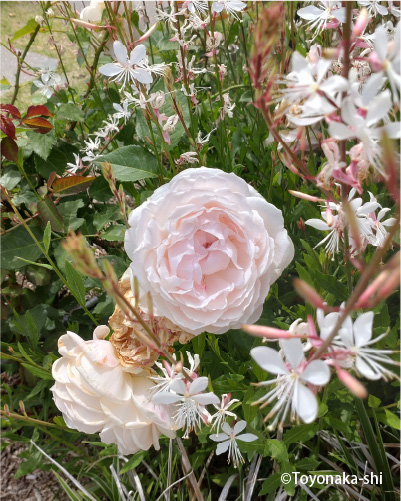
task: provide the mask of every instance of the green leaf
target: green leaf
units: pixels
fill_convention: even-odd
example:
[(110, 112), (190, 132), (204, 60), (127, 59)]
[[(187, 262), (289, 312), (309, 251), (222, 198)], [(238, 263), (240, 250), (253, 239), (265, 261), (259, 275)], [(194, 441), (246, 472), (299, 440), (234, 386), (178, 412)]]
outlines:
[(338, 301), (344, 300), (348, 298), (348, 292), (347, 287), (338, 280), (339, 279), (329, 274), (325, 274), (315, 269), (313, 272), (315, 278), (321, 289), (329, 293), (334, 295)]
[(31, 473), (39, 467), (42, 462), (42, 456), (40, 452), (34, 452), (30, 454), (27, 460), (22, 463), (15, 474), (14, 478), (17, 479), (27, 475), (27, 474)]
[(368, 406), (375, 409), (379, 407), (381, 403), (381, 400), (373, 395), (369, 394), (368, 399)]
[(302, 425), (294, 426), (284, 433), (283, 440), (286, 445), (293, 443), (304, 443), (311, 439), (316, 433), (318, 429), (317, 425), (304, 424)]
[(60, 203), (58, 206), (59, 211), (63, 217), (65, 226), (65, 231), (67, 232), (70, 230), (76, 230), (85, 222), (84, 218), (77, 217), (77, 211), (85, 205), (83, 200), (74, 200), (76, 201), (71, 201)]
[(68, 261), (65, 264), (65, 270), (68, 286), (73, 294), (75, 295), (81, 305), (85, 305), (85, 290), (84, 281), (82, 277)]
[(120, 473), (121, 474), (123, 474), (137, 467), (142, 461), (145, 457), (146, 455), (146, 451), (140, 451), (132, 456), (126, 464), (121, 468)]
[(20, 172), (15, 168), (15, 166), (10, 165), (9, 167), (4, 169), (5, 171), (1, 177), (0, 178), (0, 184), (9, 191), (16, 187), (20, 181), (22, 176)]
[(26, 134), (29, 140), (29, 143), (31, 147), (33, 152), (35, 153), (44, 160), (47, 160), (52, 149), (56, 142), (56, 139), (53, 131), (47, 134), (40, 134), (33, 131), (27, 131)]
[(53, 470), (53, 472), (60, 484), (71, 501), (81, 501), (86, 498), (86, 496), (84, 497), (82, 496), (77, 492), (72, 489), (58, 473)]
[(62, 175), (65, 171), (67, 166), (68, 159), (64, 153), (58, 149), (53, 149), (45, 160), (37, 155), (34, 156), (34, 160), (36, 168), (39, 173), (43, 178), (47, 180), (50, 176), (52, 172), (56, 172), (58, 175)]
[(387, 409), (385, 409), (385, 413), (387, 424), (391, 427), (395, 429), (400, 430), (401, 428), (400, 423), (400, 419), (398, 416)]
[(89, 196), (94, 199), (103, 202), (109, 201), (113, 196), (108, 183), (103, 176), (99, 176), (93, 182), (89, 189)]
[(82, 110), (76, 105), (72, 103), (68, 103), (66, 104), (62, 104), (58, 109), (56, 113), (56, 117), (60, 119), (64, 119), (72, 121), (83, 122), (85, 121), (85, 114), (83, 110)]
[(275, 491), (281, 487), (282, 486), (281, 475), (280, 473), (275, 473), (271, 475), (263, 482), (261, 491), (259, 492), (259, 496), (261, 496)]
[(157, 162), (156, 158), (140, 145), (132, 145), (120, 148), (110, 153), (101, 156), (95, 160), (95, 163), (100, 164), (106, 161), (110, 163), (112, 166), (114, 174), (117, 180), (133, 182), (140, 180), (157, 177)]
[(26, 24), (26, 25), (15, 32), (13, 37), (11, 40), (11, 42), (20, 38), (28, 34), (30, 34), (34, 32), (38, 25), (38, 23), (34, 20), (36, 19), (30, 19)]
[(282, 442), (276, 439), (268, 439), (266, 443), (264, 455), (269, 455), (272, 459), (276, 459), (280, 463), (288, 461), (288, 455), (286, 445)]
[[(22, 261), (18, 257), (28, 259), (33, 262), (40, 257), (42, 253), (35, 243), (31, 236), (23, 226), (20, 226), (5, 234), (1, 239), (2, 249), (0, 257), (1, 268), (8, 269), (20, 268), (27, 265)], [(32, 232), (39, 242), (41, 241), (42, 233), (35, 224), (33, 227), (32, 223), (29, 227)]]
[[(48, 252), (50, 246), (51, 238), (51, 225), (50, 221), (48, 221), (44, 232), (43, 240), (43, 244), (45, 248), (46, 252)], [(49, 265), (46, 266), (49, 267)]]
[(63, 219), (56, 206), (52, 199), (47, 197), (38, 203), (37, 208), (39, 215), (43, 222), (47, 223), (50, 222), (51, 228), (54, 232), (64, 232), (64, 223)]
[(125, 225), (118, 224), (114, 224), (104, 232), (100, 234), (100, 238), (101, 238), (107, 241), (123, 241), (126, 229)]
[(72, 176), (60, 178), (55, 181), (52, 185), (52, 189), (59, 197), (64, 196), (74, 195), (86, 190), (92, 183), (96, 179), (95, 177), (70, 175)]
[(26, 363), (22, 363), (23, 368), (24, 367), (31, 373), (37, 377), (43, 379), (49, 380), (53, 380), (53, 378), (50, 371), (46, 371), (45, 369), (39, 368)]

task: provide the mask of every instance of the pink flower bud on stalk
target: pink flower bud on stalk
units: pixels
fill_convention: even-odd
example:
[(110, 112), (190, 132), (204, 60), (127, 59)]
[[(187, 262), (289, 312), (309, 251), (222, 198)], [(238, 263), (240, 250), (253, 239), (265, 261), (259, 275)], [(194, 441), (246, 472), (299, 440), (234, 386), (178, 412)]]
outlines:
[(103, 279), (103, 274), (96, 262), (93, 251), (87, 246), (83, 235), (77, 235), (75, 232), (71, 231), (69, 235), (62, 244), (63, 248), (73, 257), (75, 266), (78, 271), (92, 278), (99, 279)]
[(158, 23), (155, 23), (150, 27), (148, 31), (143, 34), (136, 42), (135, 40), (135, 45), (139, 43), (141, 43), (147, 40), (157, 28)]
[(326, 220), (329, 227), (331, 227), (333, 224), (334, 220), (332, 211), (329, 206), (327, 206), (325, 211), (326, 215)]
[(313, 202), (319, 202), (317, 201), (324, 202), (324, 200), (315, 196), (312, 196), (308, 194), (297, 191), (291, 190), (289, 190), (288, 189), (289, 193), (298, 198), (306, 200)]
[(360, 12), (352, 31), (352, 40), (354, 41), (361, 36), (365, 29), (368, 23), (369, 19), (368, 12), (366, 8), (363, 8)]
[(7, 416), (10, 416), (10, 412), (8, 404), (4, 404), (4, 411)]
[(387, 297), (399, 286), (400, 280), (400, 251), (387, 263), (386, 267), (364, 291), (359, 298), (355, 306), (355, 309), (362, 308), (372, 308), (375, 306)]
[(296, 337), (302, 338), (306, 336), (298, 335), (294, 335), (287, 331), (282, 330), (275, 328), (257, 325), (242, 325), (242, 329), (249, 334), (255, 336), (264, 338), (277, 339), (288, 339)]
[(24, 404), (22, 400), (19, 401), (19, 406), (22, 413), (26, 416), (27, 416), (27, 415)]
[(340, 380), (351, 392), (353, 394), (359, 398), (366, 398), (368, 394), (366, 388), (354, 377), (350, 373), (343, 369), (336, 367), (337, 375)]
[(95, 24), (84, 21), (79, 19), (71, 18), (70, 21), (76, 25), (78, 25), (84, 28), (86, 28), (90, 30), (98, 31), (100, 30), (107, 29), (107, 27), (101, 26), (99, 26)]
[(315, 290), (308, 284), (304, 281), (297, 278), (293, 280), (293, 285), (295, 289), (298, 293), (301, 296), (307, 301), (312, 304), (315, 308), (319, 308), (327, 312), (338, 311), (339, 309), (335, 307), (331, 307), (327, 305)]

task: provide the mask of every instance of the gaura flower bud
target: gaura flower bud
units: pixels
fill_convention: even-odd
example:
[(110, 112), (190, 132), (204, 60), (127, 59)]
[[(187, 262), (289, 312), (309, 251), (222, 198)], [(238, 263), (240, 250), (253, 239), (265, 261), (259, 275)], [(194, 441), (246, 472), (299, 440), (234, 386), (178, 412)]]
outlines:
[(366, 398), (368, 393), (365, 387), (354, 377), (347, 371), (343, 369), (339, 368), (337, 371), (337, 376), (341, 381), (353, 394), (359, 398)]

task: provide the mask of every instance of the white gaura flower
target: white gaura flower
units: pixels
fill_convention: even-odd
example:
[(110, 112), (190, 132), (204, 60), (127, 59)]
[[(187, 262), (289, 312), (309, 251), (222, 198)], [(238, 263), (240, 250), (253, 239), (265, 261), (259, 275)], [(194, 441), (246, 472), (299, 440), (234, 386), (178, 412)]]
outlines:
[(80, 19), (86, 22), (99, 23), (102, 18), (102, 14), (105, 7), (105, 1), (91, 0), (90, 5), (86, 7), (81, 11), (80, 15)]
[(219, 14), (225, 9), (228, 14), (232, 14), (235, 19), (240, 20), (239, 16), (238, 16), (237, 12), (240, 12), (245, 9), (247, 5), (243, 2), (238, 0), (217, 0), (212, 3), (211, 9), (214, 14)]
[(113, 45), (114, 53), (116, 58), (115, 62), (106, 64), (99, 68), (99, 72), (108, 77), (115, 77), (110, 80), (115, 81), (122, 82), (122, 88), (131, 81), (137, 81), (143, 84), (149, 84), (153, 82), (153, 78), (150, 69), (144, 60), (146, 59), (146, 49), (144, 45), (137, 45), (131, 52), (129, 57), (127, 49), (120, 41), (115, 41)]
[(318, 406), (315, 394), (307, 385), (320, 386), (327, 384), (330, 378), (330, 370), (327, 364), (320, 360), (315, 360), (308, 363), (304, 356), (303, 347), (299, 338), (287, 340), (282, 340), (281, 344), (285, 358), (274, 349), (262, 346), (252, 349), (250, 353), (252, 357), (260, 367), (266, 371), (277, 375), (277, 378), (260, 383), (259, 386), (269, 386), (275, 383), (275, 387), (255, 403), (263, 403), (263, 408), (277, 398), (276, 403), (266, 417), (266, 419), (276, 416), (269, 428), (274, 429), (278, 422), (281, 428), (290, 410), (292, 421), (297, 415), (306, 423), (311, 423), (317, 418)]
[(187, 332), (196, 335), (205, 331), (220, 334), (258, 320), (271, 284), (279, 277), (294, 256), (294, 247), (285, 230), (281, 211), (270, 204), (253, 188), (233, 173), (228, 174), (218, 169), (199, 167), (184, 170), (165, 185), (158, 188), (146, 202), (131, 212), (129, 219), (130, 227), (125, 234), (125, 249), (132, 262), (131, 266), (142, 290), (151, 293), (155, 314), (163, 315)]
[(228, 416), (232, 417), (236, 420), (236, 414), (228, 410), (234, 403), (239, 402), (239, 399), (231, 399), (231, 394), (223, 394), (221, 398), (220, 406), (214, 405), (217, 410), (217, 412), (211, 416), (210, 420), (213, 424), (211, 431), (215, 428), (218, 436), (219, 431), (223, 424), (225, 423)]
[(250, 443), (258, 439), (256, 435), (249, 433), (245, 433), (241, 435), (237, 435), (245, 429), (247, 425), (246, 421), (238, 421), (232, 428), (226, 423), (223, 424), (222, 428), (224, 432), (219, 435), (215, 434), (210, 435), (210, 439), (216, 442), (219, 442), (217, 446), (216, 455), (219, 455), (228, 451), (228, 464), (232, 461), (234, 468), (238, 468), (239, 464), (244, 463), (244, 460), (237, 444), (237, 440)]
[(231, 103), (230, 97), (228, 93), (224, 93), (222, 97), (223, 97), (223, 106), (220, 110), (220, 116), (221, 120), (224, 120), (225, 116), (229, 116), (227, 117), (231, 118), (233, 117), (233, 109), (234, 109), (236, 105), (235, 103)]
[(370, 15), (375, 18), (379, 13), (379, 15), (384, 16), (388, 14), (388, 10), (380, 1), (374, 0), (358, 0), (358, 2), (357, 2), (361, 7), (365, 7)]
[(387, 76), (392, 91), (393, 99), (396, 104), (399, 104), (400, 99), (399, 98), (401, 83), (400, 68), (401, 63), (400, 56), (401, 32), (401, 26), (398, 22), (394, 35), (394, 40), (390, 40), (387, 31), (382, 25), (375, 31), (374, 46), (374, 51), (368, 57), (374, 71), (378, 72), (381, 77)]
[(187, 10), (193, 14), (203, 15), (207, 13), (208, 11), (208, 4), (206, 0), (188, 0), (184, 2), (183, 7), (189, 9)]
[(119, 104), (117, 103), (113, 103), (113, 107), (116, 111), (113, 115), (113, 117), (117, 120), (124, 119), (124, 125), (128, 121), (131, 116), (131, 112), (128, 107), (129, 107), (129, 100), (125, 100)]
[(67, 167), (70, 167), (66, 170), (72, 174), (75, 174), (76, 172), (84, 167), (81, 160), (79, 155), (74, 153), (73, 153), (75, 161), (75, 163), (67, 163)]
[(40, 80), (36, 80), (32, 83), (38, 88), (40, 93), (48, 99), (50, 99), (54, 92), (54, 88), (55, 82), (52, 78), (48, 78), (47, 79), (45, 75), (42, 75)]
[[(176, 370), (177, 364), (170, 365), (167, 361), (163, 360), (162, 363), (156, 362), (157, 367), (162, 371), (163, 376), (153, 376), (149, 378), (156, 382), (156, 386), (152, 390), (152, 394), (155, 394), (163, 392), (170, 392), (171, 386), (176, 379), (183, 379), (183, 372), (181, 369), (180, 371)], [(196, 376), (195, 372), (198, 367), (200, 363), (200, 358), (198, 354), (194, 354), (194, 357), (190, 352), (186, 352), (190, 365), (189, 369), (184, 369), (192, 376)], [(173, 358), (175, 358), (175, 354), (172, 354)]]
[(312, 31), (314, 30), (313, 40), (319, 35), (320, 31), (330, 28), (336, 28), (341, 23), (345, 23), (346, 11), (345, 7), (341, 7), (341, 2), (337, 1), (320, 1), (317, 6), (311, 5), (302, 8), (297, 11), (298, 16), (307, 21)]
[[(326, 210), (321, 213), (323, 220), (317, 219), (309, 219), (304, 223), (318, 230), (330, 232), (322, 241), (318, 243), (316, 247), (326, 243), (325, 249), (329, 256), (339, 252), (339, 243), (344, 237), (344, 230), (348, 223), (346, 214), (341, 203), (336, 203), (330, 202), (325, 205)], [(356, 193), (356, 189), (352, 188), (348, 196), (348, 200), (351, 210), (353, 210), (358, 226), (362, 245), (369, 243), (374, 245), (375, 240), (371, 224), (368, 219), (368, 215), (376, 210), (380, 205), (376, 199), (364, 203), (360, 197), (353, 198)], [(327, 220), (327, 213), (329, 213), (332, 219), (329, 224)], [(352, 237), (350, 234), (350, 243), (352, 248), (354, 248)], [(334, 210), (337, 214), (331, 214)]]
[(67, 426), (85, 433), (99, 433), (103, 443), (116, 443), (121, 454), (132, 454), (142, 449), (146, 450), (153, 445), (157, 450), (159, 446), (159, 435), (164, 434), (172, 439), (175, 435), (172, 429), (173, 423), (164, 409), (150, 403), (148, 391), (155, 385), (145, 372), (134, 376), (124, 371), (119, 363), (115, 350), (111, 343), (103, 339), (109, 332), (109, 327), (99, 326), (94, 330), (93, 340), (85, 341), (72, 331), (59, 338), (59, 353), (63, 356), (53, 364), (52, 371), (55, 383), (51, 389), (56, 406), (62, 413)]
[(389, 137), (395, 139), (401, 137), (401, 133), (400, 122), (396, 122), (386, 123), (392, 106), (391, 92), (387, 89), (372, 99), (366, 112), (362, 108), (360, 113), (356, 108), (351, 98), (347, 98), (343, 101), (341, 109), (341, 115), (343, 123), (334, 121), (329, 124), (329, 132), (332, 137), (339, 140), (345, 140), (357, 138), (362, 142), (367, 156), (372, 164), (379, 172), (384, 173), (383, 167), (381, 161), (382, 152), (379, 143), (384, 132)]
[(165, 392), (159, 393), (152, 397), (152, 401), (159, 404), (170, 405), (175, 404), (178, 408), (173, 417), (177, 429), (185, 428), (185, 432), (183, 438), (188, 438), (191, 431), (201, 427), (201, 422), (207, 422), (210, 416), (205, 407), (207, 405), (220, 403), (218, 398), (213, 392), (203, 393), (208, 385), (208, 377), (198, 377), (191, 382), (185, 382), (181, 379), (176, 378), (170, 386), (170, 393)]
[(376, 216), (374, 212), (369, 214), (369, 221), (371, 225), (374, 232), (375, 241), (374, 245), (378, 247), (382, 247), (387, 237), (388, 233), (385, 227), (391, 227), (395, 224), (396, 220), (395, 218), (389, 218), (383, 221), (384, 215), (392, 209), (389, 208), (382, 208)]
[[(381, 364), (400, 365), (388, 356), (393, 353), (391, 350), (381, 350), (370, 347), (388, 334), (384, 333), (372, 340), (374, 312), (369, 311), (358, 316), (354, 322), (352, 320), (350, 316), (346, 318), (339, 332), (334, 339), (332, 345), (334, 350), (330, 353), (341, 365), (354, 368), (358, 374), (370, 380), (376, 380), (383, 379), (387, 381), (394, 378), (398, 378), (398, 376)], [(320, 336), (324, 341), (329, 336), (341, 313), (335, 312), (329, 314), (325, 316), (322, 310), (317, 310), (317, 319), (320, 330)]]

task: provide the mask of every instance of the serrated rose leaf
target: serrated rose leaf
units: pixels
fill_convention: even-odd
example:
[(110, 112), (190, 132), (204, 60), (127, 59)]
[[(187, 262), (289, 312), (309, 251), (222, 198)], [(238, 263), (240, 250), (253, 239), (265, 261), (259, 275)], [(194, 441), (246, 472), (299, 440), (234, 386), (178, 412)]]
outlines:
[(16, 139), (15, 132), (15, 127), (13, 123), (10, 118), (9, 118), (4, 115), (0, 114), (0, 128), (3, 133), (7, 136), (12, 139)]
[(43, 134), (45, 134), (49, 132), (53, 127), (46, 119), (39, 117), (34, 117), (36, 118), (32, 118), (24, 119), (23, 122), (27, 127), (32, 128), (37, 132)]
[(70, 176), (68, 177), (60, 178), (55, 181), (52, 186), (53, 191), (59, 196), (64, 196), (76, 194), (85, 190), (89, 187), (96, 178), (97, 177), (77, 176)]
[(46, 106), (42, 105), (32, 105), (34, 106), (30, 106), (27, 110), (26, 117), (27, 118), (35, 116), (44, 116), (51, 117), (52, 115), (51, 113)]
[(18, 109), (14, 106), (10, 104), (0, 104), (0, 109), (5, 111), (11, 114), (13, 118), (20, 119), (21, 117), (21, 115)]

